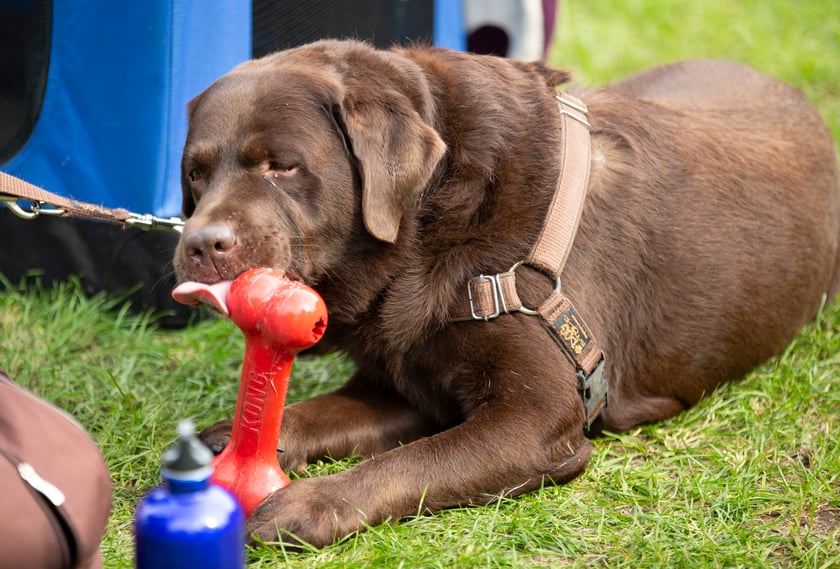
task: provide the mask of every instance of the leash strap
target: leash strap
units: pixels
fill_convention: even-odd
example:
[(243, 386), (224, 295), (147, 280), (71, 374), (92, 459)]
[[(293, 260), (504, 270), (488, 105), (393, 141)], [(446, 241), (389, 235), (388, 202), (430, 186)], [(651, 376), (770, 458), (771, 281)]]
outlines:
[[(526, 259), (515, 264), (506, 272), (493, 275), (480, 275), (467, 282), (467, 295), (459, 299), (454, 310), (453, 321), (490, 320), (507, 313), (520, 312), (539, 317), (543, 326), (575, 367), (585, 411), (584, 428), (589, 431), (593, 422), (607, 405), (607, 381), (604, 375), (604, 356), (581, 317), (568, 298), (561, 292), (560, 277), (572, 247), (579, 224), (588, 189), (591, 158), (590, 124), (587, 118), (588, 110), (582, 101), (566, 93), (556, 94), (561, 118), (562, 134), (561, 167), (556, 189), (549, 208), (545, 224), (533, 248)], [(535, 310), (523, 306), (516, 287), (516, 269), (526, 263), (555, 279), (555, 289), (543, 303)]]
[[(135, 226), (147, 229), (167, 229), (180, 232), (184, 222), (179, 217), (162, 218), (147, 214), (136, 214), (121, 208), (113, 209), (74, 200), (52, 193), (4, 172), (0, 172), (0, 199), (16, 215), (24, 219), (33, 219), (42, 215), (65, 217), (75, 217), (115, 223), (124, 226)], [(29, 202), (29, 205), (22, 205), (21, 202)]]

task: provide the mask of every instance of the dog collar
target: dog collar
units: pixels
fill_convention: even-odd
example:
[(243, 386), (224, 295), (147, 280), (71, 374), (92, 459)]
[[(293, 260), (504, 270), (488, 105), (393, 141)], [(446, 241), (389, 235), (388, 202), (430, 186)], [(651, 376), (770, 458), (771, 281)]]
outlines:
[[(608, 384), (604, 371), (605, 358), (579, 313), (561, 290), (560, 276), (570, 253), (579, 224), (588, 189), (591, 158), (590, 124), (587, 119), (588, 109), (582, 101), (566, 93), (559, 93), (554, 96), (558, 102), (562, 125), (561, 168), (556, 188), (543, 229), (527, 258), (515, 264), (506, 272), (493, 275), (480, 275), (469, 280), (466, 287), (466, 295), (462, 295), (454, 310), (453, 321), (487, 321), (512, 312), (520, 312), (538, 317), (543, 326), (575, 367), (585, 412), (584, 429), (589, 432), (593, 423), (608, 404)], [(523, 264), (528, 264), (555, 279), (555, 289), (536, 310), (524, 307), (516, 289), (516, 270)]]

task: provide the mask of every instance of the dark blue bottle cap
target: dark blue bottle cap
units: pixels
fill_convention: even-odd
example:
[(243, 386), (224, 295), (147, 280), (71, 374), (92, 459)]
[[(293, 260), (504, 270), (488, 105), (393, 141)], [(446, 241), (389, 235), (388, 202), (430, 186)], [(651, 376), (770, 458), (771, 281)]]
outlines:
[(213, 454), (195, 435), (194, 423), (188, 420), (181, 420), (177, 428), (178, 441), (164, 452), (162, 456), (162, 473), (167, 477), (196, 479), (204, 476), (209, 477), (212, 473), (212, 465)]

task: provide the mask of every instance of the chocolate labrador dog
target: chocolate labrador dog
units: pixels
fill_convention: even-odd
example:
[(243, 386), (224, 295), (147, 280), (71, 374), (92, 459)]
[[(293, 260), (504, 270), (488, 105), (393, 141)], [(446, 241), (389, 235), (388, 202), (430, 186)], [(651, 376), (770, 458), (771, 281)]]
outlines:
[[(360, 455), (367, 459), (339, 474), (298, 480), (267, 498), (249, 520), (249, 532), (265, 540), (301, 540), (320, 547), (367, 526), (439, 508), (481, 503), (573, 479), (584, 470), (592, 448), (586, 435), (667, 419), (780, 351), (838, 289), (840, 190), (834, 145), (825, 123), (799, 92), (784, 83), (732, 62), (692, 61), (655, 68), (601, 89), (568, 89), (589, 108), (589, 186), (571, 251), (559, 281), (525, 262), (544, 226), (564, 164), (566, 119), (554, 95), (570, 75), (544, 65), (423, 47), (378, 50), (356, 41), (322, 41), (241, 64), (194, 99), (189, 106), (189, 132), (183, 156), (183, 209), (188, 218), (174, 261), (179, 280), (212, 283), (232, 279), (249, 267), (272, 267), (317, 289), (329, 308), (329, 327), (318, 349), (344, 350), (356, 364), (355, 374), (337, 391), (286, 407), (279, 458), (285, 469), (298, 469), (318, 458)], [(479, 275), (500, 275), (516, 265), (516, 290), (523, 307), (535, 307), (560, 286), (602, 351), (609, 403), (589, 429), (579, 370), (537, 315), (501, 307), (496, 318), (461, 318), (458, 312)], [(230, 421), (208, 428), (202, 437), (219, 451), (230, 431)]]

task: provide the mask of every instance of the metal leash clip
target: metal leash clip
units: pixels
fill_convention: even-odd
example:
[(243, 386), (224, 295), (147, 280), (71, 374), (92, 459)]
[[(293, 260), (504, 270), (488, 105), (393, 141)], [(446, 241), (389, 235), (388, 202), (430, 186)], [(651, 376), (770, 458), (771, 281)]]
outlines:
[[(34, 219), (42, 215), (55, 216), (61, 216), (65, 214), (64, 210), (56, 208), (44, 202), (23, 200), (15, 196), (0, 194), (0, 202), (4, 202), (9, 210), (21, 219), (28, 220)], [(28, 204), (24, 206), (20, 202)]]
[(159, 217), (149, 214), (140, 214), (130, 213), (129, 217), (125, 220), (126, 224), (144, 229), (164, 229), (182, 233), (185, 221), (181, 218), (176, 216), (170, 217)]
[[(5, 194), (0, 194), (0, 203), (4, 203), (9, 210), (18, 217), (25, 220), (32, 220), (42, 216), (63, 216), (67, 214), (66, 210), (43, 201), (27, 200), (16, 196)], [(157, 229), (173, 230), (181, 234), (185, 221), (178, 216), (168, 217), (160, 217), (149, 214), (139, 214), (128, 212), (126, 218), (114, 217), (111, 221), (146, 230)], [(111, 210), (103, 210), (113, 213)]]

